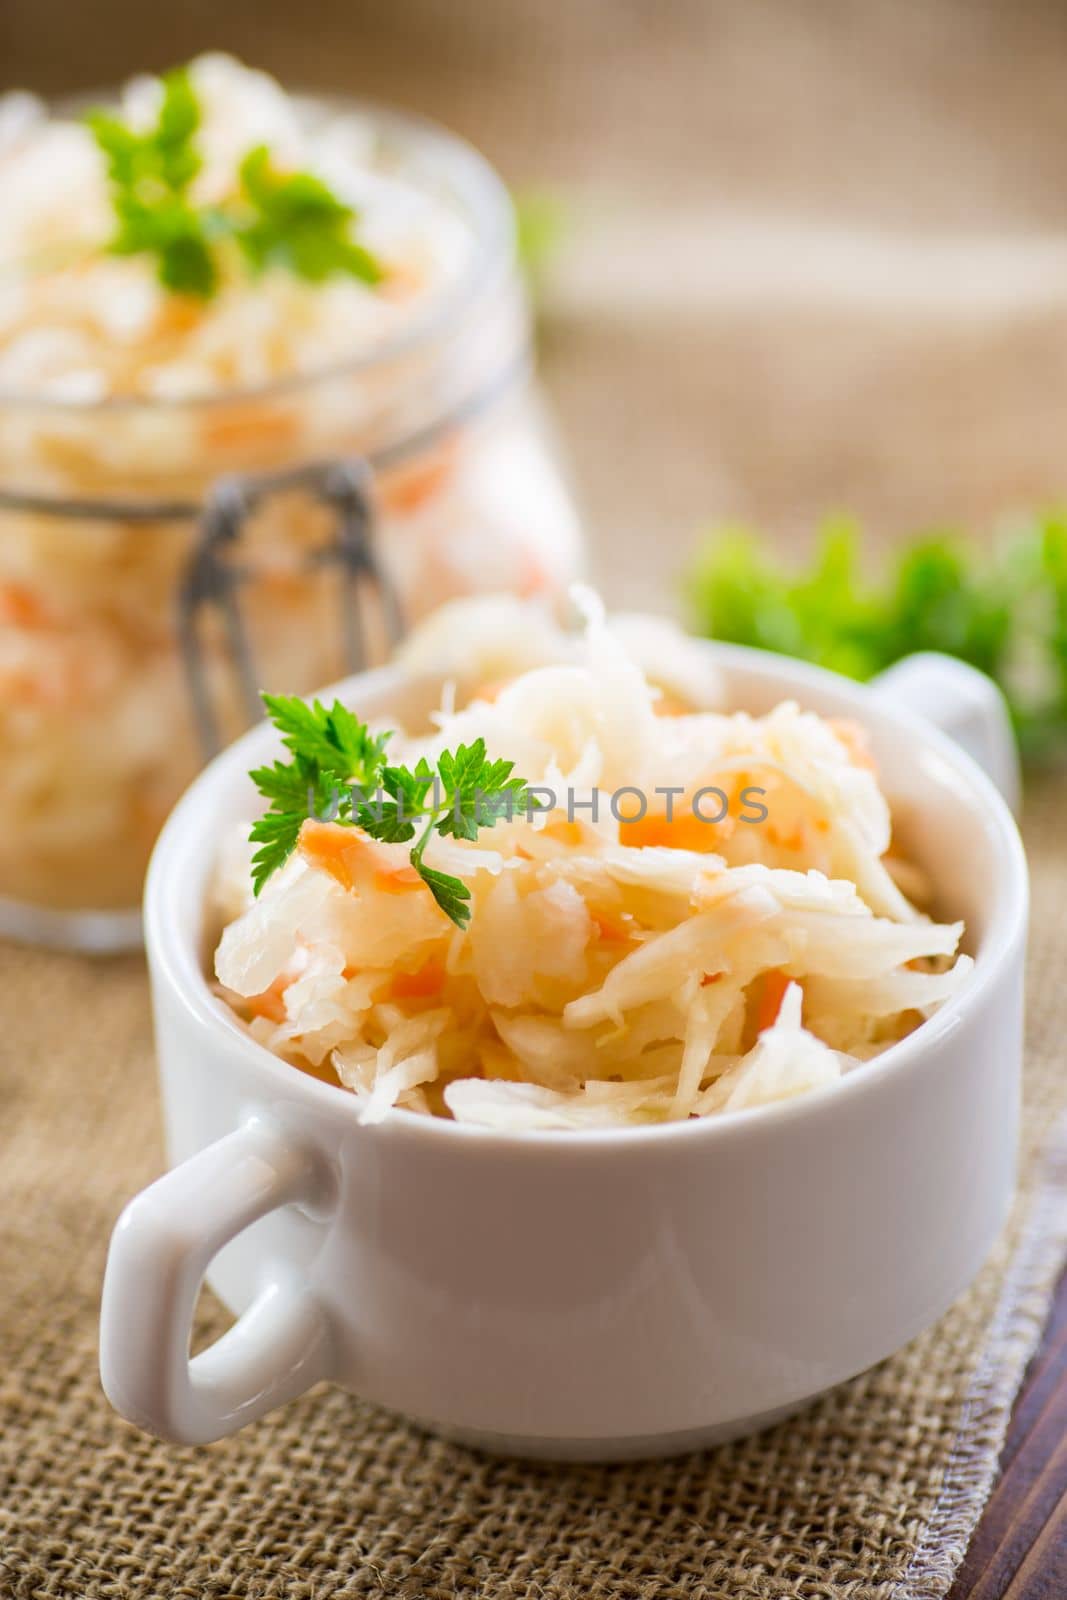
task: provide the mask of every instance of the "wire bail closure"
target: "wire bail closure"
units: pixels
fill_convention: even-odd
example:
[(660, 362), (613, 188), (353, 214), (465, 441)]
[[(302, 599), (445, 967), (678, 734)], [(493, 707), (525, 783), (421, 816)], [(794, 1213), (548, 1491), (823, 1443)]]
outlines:
[(304, 489), (336, 513), (335, 533), (328, 544), (310, 553), (308, 569), (336, 568), (339, 576), (341, 640), (347, 671), (359, 672), (368, 664), (363, 606), (368, 589), (377, 593), (390, 646), (397, 644), (405, 629), (398, 595), (374, 548), (374, 513), (371, 469), (364, 460), (353, 459), (312, 464), (274, 474), (225, 476), (214, 483), (200, 518), (200, 535), (180, 587), (178, 599), (178, 637), (199, 739), (206, 759), (222, 749), (221, 725), (210, 691), (208, 664), (202, 636), (203, 624), (212, 611), (220, 618), (226, 647), (248, 725), (261, 719), (260, 682), (240, 602), (241, 586), (255, 579), (255, 571), (240, 561), (240, 541), (248, 519), (267, 497), (291, 489)]

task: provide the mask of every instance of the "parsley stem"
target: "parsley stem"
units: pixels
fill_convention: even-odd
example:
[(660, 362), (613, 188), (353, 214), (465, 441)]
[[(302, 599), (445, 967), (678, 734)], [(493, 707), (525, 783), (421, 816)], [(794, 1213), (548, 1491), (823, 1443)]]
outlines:
[(431, 808), (427, 813), (427, 822), (423, 832), (410, 852), (410, 858), (417, 868), (421, 866), (425, 849), (433, 832), (440, 813), (440, 808)]

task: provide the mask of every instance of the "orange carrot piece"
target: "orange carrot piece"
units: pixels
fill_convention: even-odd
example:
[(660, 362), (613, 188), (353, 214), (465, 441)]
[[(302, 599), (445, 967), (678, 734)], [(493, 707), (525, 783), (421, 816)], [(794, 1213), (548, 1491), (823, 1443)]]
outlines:
[(202, 433), (204, 445), (209, 452), (238, 450), (249, 446), (275, 449), (293, 443), (299, 435), (301, 423), (294, 412), (249, 405), (239, 409), (223, 410), (218, 415), (209, 411), (203, 423)]
[(654, 714), (659, 717), (679, 717), (691, 714), (691, 707), (678, 697), (665, 693), (661, 693), (660, 697), (654, 702), (653, 707)]
[(375, 886), (387, 892), (401, 893), (422, 884), (418, 874), (409, 864), (396, 865), (378, 845), (359, 829), (308, 819), (301, 828), (299, 843), (300, 854), (310, 863), (326, 871), (347, 891), (354, 891), (359, 873), (373, 872)]
[(283, 976), (276, 979), (267, 989), (256, 995), (248, 997), (245, 1004), (252, 1016), (265, 1018), (278, 1024), (286, 1019), (284, 996), (290, 980)]
[(391, 472), (381, 478), (378, 490), (380, 500), (385, 509), (395, 514), (410, 514), (418, 510), (444, 487), (455, 466), (458, 448), (454, 440), (444, 444), (431, 456), (420, 459), (416, 464)]
[(421, 886), (423, 881), (414, 867), (404, 865), (400, 866), (391, 866), (387, 869), (376, 872), (374, 878), (374, 888), (380, 892), (392, 895), (406, 894)]
[(0, 619), (22, 627), (35, 628), (46, 626), (50, 620), (47, 606), (43, 599), (27, 586), (16, 582), (0, 584)]
[(417, 999), (428, 998), (439, 993), (443, 985), (445, 977), (444, 965), (435, 957), (431, 957), (413, 972), (396, 971), (392, 976), (390, 982), (390, 992), (395, 999)]
[(839, 740), (845, 747), (853, 765), (877, 773), (877, 765), (871, 752), (867, 732), (861, 725), (849, 718), (827, 718), (828, 724)]
[(620, 823), (620, 843), (629, 847), (663, 846), (703, 853), (715, 853), (736, 829), (736, 819), (727, 816), (717, 823), (693, 815), (691, 808), (676, 812), (669, 822), (664, 814), (651, 814)]
[(598, 937), (608, 942), (627, 942), (630, 936), (629, 928), (625, 923), (611, 918), (603, 914), (592, 913), (591, 918), (598, 932)]
[(779, 968), (766, 971), (763, 980), (757, 1012), (757, 1032), (762, 1032), (773, 1026), (778, 1016), (783, 998), (791, 980)]
[(477, 686), (472, 693), (471, 699), (493, 704), (501, 692), (511, 680), (507, 678), (487, 680)]

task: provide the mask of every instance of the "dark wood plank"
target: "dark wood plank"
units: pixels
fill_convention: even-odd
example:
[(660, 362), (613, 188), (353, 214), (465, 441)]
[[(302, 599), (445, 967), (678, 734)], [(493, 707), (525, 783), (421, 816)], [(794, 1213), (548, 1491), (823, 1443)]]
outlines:
[(1062, 1600), (1067, 1588), (1067, 1491), (1065, 1491), (1055, 1515), (1051, 1518), (1011, 1582), (1005, 1596), (1005, 1600)]
[(1001, 1476), (1006, 1472), (1029, 1435), (1062, 1378), (1067, 1357), (1067, 1272), (1065, 1272), (1052, 1306), (1041, 1344), (1029, 1367), (1024, 1384), (1013, 1411), (1010, 1428), (1000, 1462)]
[(999, 1478), (947, 1600), (1067, 1600), (1067, 1272), (1061, 1279), (1041, 1347), (1035, 1356), (1014, 1409), (1002, 1458)]

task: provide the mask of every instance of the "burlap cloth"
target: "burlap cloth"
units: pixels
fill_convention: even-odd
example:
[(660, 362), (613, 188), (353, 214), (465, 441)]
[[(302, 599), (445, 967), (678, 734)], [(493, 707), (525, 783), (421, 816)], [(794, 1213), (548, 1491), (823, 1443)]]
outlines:
[[(472, 132), (514, 177), (606, 185), (549, 290), (543, 361), (594, 529), (598, 572), (614, 602), (672, 604), (684, 551), (701, 520), (750, 516), (793, 541), (827, 505), (853, 508), (885, 539), (915, 523), (965, 519), (985, 530), (1004, 512), (1062, 491), (1066, 287), (1026, 232), (1060, 217), (1063, 99), (1054, 63), (1066, 29), (1049, 8), (927, 4), (837, 13), (806, 2), (760, 8), (591, 1), (579, 7), (413, 3), (363, 9), (328, 0), (313, 31), (292, 28), (289, 7), (234, 2), (226, 41), (285, 72), (414, 102)], [(0, 948), (0, 1595), (7, 1598), (316, 1600), (355, 1595), (613, 1600), (676, 1595), (719, 1600), (916, 1600), (945, 1593), (990, 1485), (1011, 1402), (1049, 1303), (1067, 1227), (1063, 1141), (1054, 1132), (1067, 1100), (1061, 1057), (1066, 1034), (1067, 780), (1031, 785), (1025, 826), (1035, 887), (1022, 1186), (1013, 1219), (977, 1283), (939, 1324), (891, 1360), (766, 1435), (667, 1464), (572, 1469), (500, 1463), (442, 1443), (336, 1391), (313, 1394), (233, 1440), (197, 1452), (154, 1444), (111, 1414), (95, 1375), (98, 1295), (107, 1236), (123, 1201), (161, 1169), (145, 979), (139, 959), (96, 962)], [(7, 16), (28, 82), (103, 80), (146, 60), (177, 59), (216, 35), (218, 8), (118, 6), (129, 26), (100, 26), (101, 6), (64, 13), (78, 46), (57, 57), (49, 8), (18, 0)], [(974, 295), (961, 295), (956, 269), (970, 254), (944, 256), (929, 230), (983, 228), (991, 206), (1019, 231), (1019, 246), (984, 258)], [(853, 233), (791, 234), (789, 214), (844, 206)], [(761, 246), (725, 215), (744, 203), (778, 219)], [(746, 266), (779, 262), (781, 281), (753, 290)], [(658, 249), (653, 213), (675, 232), (672, 251)]]

